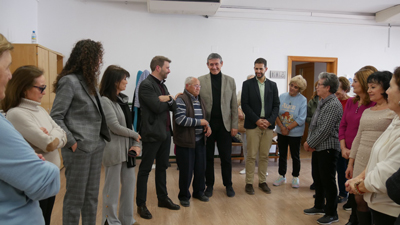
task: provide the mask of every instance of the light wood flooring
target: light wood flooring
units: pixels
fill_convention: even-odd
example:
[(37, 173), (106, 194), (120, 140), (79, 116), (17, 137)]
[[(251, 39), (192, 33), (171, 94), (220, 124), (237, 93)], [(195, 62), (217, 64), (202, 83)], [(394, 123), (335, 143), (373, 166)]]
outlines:
[[(136, 212), (136, 205), (134, 216), (137, 221), (142, 225), (150, 224), (165, 225), (202, 225), (206, 224), (219, 225), (245, 225), (249, 224), (256, 225), (262, 224), (275, 225), (302, 225), (317, 224), (316, 220), (322, 216), (317, 215), (313, 216), (303, 214), (304, 209), (312, 207), (314, 201), (313, 197), (314, 191), (310, 190), (309, 187), (312, 181), (311, 174), (311, 163), (310, 154), (302, 150), (301, 155), (300, 188), (294, 190), (291, 186), (292, 172), (291, 160), (288, 160), (288, 164), (287, 183), (278, 187), (272, 185), (273, 181), (278, 177), (278, 163), (271, 159), (269, 161), (267, 182), (273, 192), (270, 194), (263, 193), (258, 187), (258, 177), (255, 175), (254, 185), (255, 189), (255, 195), (249, 195), (244, 192), (245, 180), (245, 176), (238, 173), (244, 168), (244, 164), (234, 159), (232, 176), (233, 184), (236, 196), (232, 198), (227, 197), (224, 186), (222, 184), (221, 173), (219, 159), (215, 159), (216, 177), (216, 182), (214, 188), (214, 193), (209, 202), (202, 202), (196, 199), (192, 199), (190, 207), (181, 207), (179, 211), (174, 211), (157, 207), (157, 199), (155, 191), (154, 174), (153, 170), (150, 175), (148, 186), (147, 206), (154, 218), (150, 220), (142, 219)], [(167, 170), (167, 184), (169, 196), (175, 203), (180, 204), (177, 196), (179, 191), (178, 184), (179, 172), (175, 163), (171, 163), (172, 166)], [(51, 225), (62, 225), (62, 203), (65, 192), (65, 179), (64, 170), (61, 170), (61, 190), (57, 196), (52, 216)], [(334, 224), (341, 225), (346, 224), (351, 213), (342, 209), (343, 203), (338, 205), (339, 222)], [(101, 225), (102, 196), (102, 192), (104, 181), (104, 168), (102, 172), (99, 197), (99, 204), (97, 214), (97, 224)]]

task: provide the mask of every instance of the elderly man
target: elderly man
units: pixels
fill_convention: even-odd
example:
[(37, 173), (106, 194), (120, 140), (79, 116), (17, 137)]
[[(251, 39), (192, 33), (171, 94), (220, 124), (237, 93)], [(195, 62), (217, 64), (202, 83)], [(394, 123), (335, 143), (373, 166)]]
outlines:
[(226, 188), (226, 193), (228, 197), (233, 197), (235, 193), (232, 186), (232, 164), (231, 160), (232, 142), (231, 136), (235, 136), (238, 131), (238, 112), (236, 90), (236, 85), (234, 79), (231, 77), (221, 73), (221, 68), (223, 65), (222, 57), (216, 53), (211, 53), (207, 59), (207, 65), (210, 71), (211, 72), (198, 78), (203, 87), (200, 91), (200, 95), (205, 102), (206, 110), (206, 120), (209, 121), (213, 132), (207, 140), (206, 147), (206, 158), (207, 162), (206, 167), (206, 176), (205, 174), (207, 188), (204, 194), (208, 197), (211, 197), (213, 193), (213, 187), (215, 182), (214, 167), (214, 162), (215, 142), (217, 142), (218, 151), (220, 155), (223, 184)]
[(205, 117), (205, 105), (199, 95), (201, 87), (199, 79), (192, 77), (188, 77), (185, 81), (185, 91), (176, 100), (177, 106), (177, 110), (174, 117), (174, 142), (176, 145), (176, 157), (179, 170), (179, 185), (180, 191), (178, 197), (182, 206), (187, 207), (190, 205), (189, 200), (191, 196), (189, 189), (193, 174), (194, 172), (193, 189), (193, 197), (205, 202), (209, 201), (208, 197), (204, 195), (205, 183), (204, 179), (206, 162), (206, 153), (205, 149), (206, 137), (210, 136), (211, 132), (208, 121), (204, 119)]
[(275, 121), (278, 115), (280, 103), (277, 86), (275, 82), (271, 81), (265, 77), (265, 74), (268, 69), (267, 66), (267, 61), (263, 58), (258, 58), (254, 63), (254, 68), (256, 77), (243, 82), (241, 101), (243, 111), (246, 116), (244, 126), (246, 130), (247, 146), (246, 173), (246, 181), (245, 190), (247, 194), (253, 195), (254, 193), (253, 183), (255, 166), (256, 155), (259, 154), (259, 166), (258, 170), (259, 188), (264, 192), (269, 194), (271, 191), (266, 182), (266, 173), (268, 164), (269, 150), (272, 144), (273, 130), (275, 127)]
[(321, 214), (325, 215), (316, 221), (320, 224), (330, 224), (338, 221), (337, 206), (336, 166), (340, 151), (340, 145), (338, 137), (339, 127), (343, 112), (341, 102), (336, 98), (335, 94), (339, 86), (339, 82), (337, 76), (332, 73), (323, 72), (318, 76), (317, 91), (317, 95), (322, 98), (318, 103), (317, 108), (311, 120), (307, 141), (304, 144), (304, 150), (312, 152), (312, 175), (314, 180), (316, 197), (314, 207), (304, 210), (304, 214), (311, 215)]

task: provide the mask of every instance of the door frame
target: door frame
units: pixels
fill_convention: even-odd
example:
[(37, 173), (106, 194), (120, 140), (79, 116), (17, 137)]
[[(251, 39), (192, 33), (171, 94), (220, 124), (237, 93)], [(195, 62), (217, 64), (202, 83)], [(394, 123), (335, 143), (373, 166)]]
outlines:
[(327, 63), (327, 71), (325, 72), (333, 73), (337, 75), (337, 72), (338, 58), (332, 57), (318, 57), (300, 56), (288, 56), (288, 60), (287, 79), (287, 84), (288, 86), (292, 77), (292, 66), (293, 62), (312, 62), (323, 63)]

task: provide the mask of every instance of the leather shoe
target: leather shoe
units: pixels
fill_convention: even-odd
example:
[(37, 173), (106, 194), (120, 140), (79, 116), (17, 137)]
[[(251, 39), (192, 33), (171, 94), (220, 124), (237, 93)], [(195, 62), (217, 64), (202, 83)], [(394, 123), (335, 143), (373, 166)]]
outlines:
[(209, 200), (209, 198), (207, 196), (203, 195), (198, 197), (197, 196), (193, 196), (193, 198), (195, 198), (199, 200), (204, 202), (208, 202)]
[(137, 209), (137, 211), (140, 216), (141, 217), (145, 219), (151, 219), (152, 217), (152, 215), (147, 208), (146, 205), (141, 205), (143, 206), (138, 206)]
[(346, 225), (358, 225), (358, 223), (355, 223), (350, 221), (345, 224)]
[(167, 208), (173, 210), (179, 210), (180, 208), (180, 206), (178, 205), (173, 203), (171, 199), (167, 197), (167, 198), (163, 200), (159, 200), (158, 203), (158, 207), (162, 207)]
[(204, 195), (207, 197), (211, 197), (213, 194), (213, 187), (207, 186), (206, 191), (205, 189)]
[(268, 194), (272, 193), (271, 192), (271, 190), (266, 183), (260, 183), (259, 186), (260, 189), (264, 192)]
[(235, 191), (234, 191), (232, 186), (227, 186), (226, 188), (226, 192), (228, 197), (234, 197), (235, 195)]
[(254, 195), (255, 194), (254, 189), (252, 184), (246, 184), (245, 187), (245, 192), (250, 195)]
[(190, 205), (190, 201), (188, 200), (180, 200), (180, 204), (184, 207), (189, 207)]

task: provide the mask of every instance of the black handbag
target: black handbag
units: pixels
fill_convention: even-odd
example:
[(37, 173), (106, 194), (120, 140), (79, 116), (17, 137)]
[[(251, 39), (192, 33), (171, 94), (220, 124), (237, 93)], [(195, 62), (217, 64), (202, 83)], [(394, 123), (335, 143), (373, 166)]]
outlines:
[(130, 150), (129, 152), (128, 150), (127, 157), (128, 155), (127, 160), (127, 167), (130, 168), (135, 167), (136, 165), (136, 159), (137, 155), (136, 151)]

